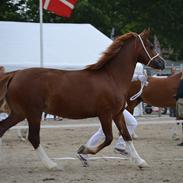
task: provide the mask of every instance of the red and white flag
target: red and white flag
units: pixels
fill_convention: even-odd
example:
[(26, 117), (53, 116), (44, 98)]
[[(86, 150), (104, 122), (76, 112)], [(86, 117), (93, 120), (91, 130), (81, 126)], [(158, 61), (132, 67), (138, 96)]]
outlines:
[(70, 17), (71, 14), (74, 8), (75, 3), (76, 5), (77, 0), (42, 0), (43, 2), (43, 8), (46, 10), (48, 10), (55, 13), (56, 14), (60, 16), (69, 17)]

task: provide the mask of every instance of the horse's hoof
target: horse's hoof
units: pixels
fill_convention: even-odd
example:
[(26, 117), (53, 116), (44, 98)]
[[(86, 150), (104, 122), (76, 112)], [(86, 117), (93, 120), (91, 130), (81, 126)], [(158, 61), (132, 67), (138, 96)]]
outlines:
[(134, 140), (138, 139), (138, 135), (135, 133), (132, 134), (132, 139)]
[(26, 142), (26, 138), (22, 137), (19, 137), (21, 141)]
[(50, 170), (55, 171), (64, 171), (64, 169), (61, 165), (57, 165), (57, 166), (50, 168)]
[(87, 158), (85, 157), (86, 155), (85, 156), (81, 154), (77, 154), (77, 157), (81, 162), (84, 168), (85, 167), (89, 167), (89, 164)]
[(146, 168), (150, 167), (144, 159), (139, 165), (138, 163), (138, 167), (141, 168), (139, 169)]
[(50, 170), (59, 170), (63, 171), (63, 168), (62, 167), (57, 165), (58, 164), (54, 162), (50, 162), (48, 166), (46, 167)]
[(172, 140), (175, 140), (176, 141), (180, 139), (180, 138), (177, 133), (173, 133), (172, 136)]
[(178, 146), (183, 146), (183, 142), (182, 142), (178, 144), (176, 145)]
[(85, 146), (83, 145), (78, 149), (77, 153), (80, 154), (84, 154), (85, 148)]

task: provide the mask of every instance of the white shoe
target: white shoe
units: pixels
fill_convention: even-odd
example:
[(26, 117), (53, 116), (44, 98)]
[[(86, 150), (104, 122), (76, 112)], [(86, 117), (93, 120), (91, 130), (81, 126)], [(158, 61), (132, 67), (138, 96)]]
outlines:
[(124, 149), (118, 148), (116, 147), (114, 148), (115, 152), (116, 152), (124, 156), (129, 156), (129, 153)]
[(132, 132), (132, 139), (138, 139), (138, 135), (134, 132), (133, 134)]
[(172, 139), (175, 140), (179, 140), (180, 138), (178, 134), (177, 133), (173, 133), (172, 135)]

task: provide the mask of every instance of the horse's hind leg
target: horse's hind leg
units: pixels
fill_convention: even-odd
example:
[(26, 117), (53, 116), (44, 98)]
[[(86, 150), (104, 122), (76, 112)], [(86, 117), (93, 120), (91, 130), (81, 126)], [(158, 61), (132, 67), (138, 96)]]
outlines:
[[(17, 134), (18, 138), (22, 141), (26, 141), (28, 138), (28, 129), (27, 128), (25, 129), (17, 129)], [(24, 121), (20, 123), (21, 125), (26, 126), (27, 126), (27, 121)]]
[(78, 151), (79, 154), (95, 154), (105, 147), (111, 144), (111, 143), (113, 139), (112, 130), (112, 120), (111, 115), (106, 113), (105, 115), (100, 115), (99, 118), (101, 123), (102, 129), (105, 135), (105, 139), (103, 143), (102, 143), (98, 146), (97, 147), (93, 147), (81, 146)]
[(38, 116), (40, 117), (31, 117), (27, 118), (29, 126), (29, 131), (28, 140), (30, 141), (34, 148), (38, 157), (42, 162), (48, 169), (52, 169), (57, 168), (57, 164), (50, 159), (47, 155), (40, 143), (40, 127), (41, 115)]
[(119, 131), (126, 143), (127, 150), (129, 153), (130, 157), (132, 161), (133, 162), (138, 166), (141, 168), (145, 167), (149, 166), (148, 165), (145, 160), (142, 159), (137, 152), (133, 144), (132, 139), (128, 131), (124, 117), (122, 112), (121, 112), (113, 119)]
[(24, 117), (20, 115), (11, 113), (8, 117), (0, 122), (0, 153), (2, 153), (2, 137), (7, 130), (18, 123), (19, 122), (25, 119), (24, 118)]
[(7, 118), (1, 121), (0, 122), (0, 138), (2, 137), (7, 130), (21, 121), (25, 119), (23, 116), (16, 114), (11, 113)]

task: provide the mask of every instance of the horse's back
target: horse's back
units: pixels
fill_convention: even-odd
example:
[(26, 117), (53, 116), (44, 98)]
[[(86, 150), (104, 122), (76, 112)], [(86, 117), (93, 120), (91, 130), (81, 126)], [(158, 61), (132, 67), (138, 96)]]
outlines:
[[(111, 88), (109, 87), (109, 83), (105, 83), (103, 79), (95, 74), (91, 74), (91, 72), (83, 70), (79, 71), (67, 71), (54, 69), (36, 68), (27, 69), (20, 71), (15, 75), (10, 84), (8, 90), (7, 96), (10, 103), (10, 107), (14, 108), (18, 108), (20, 110), (28, 110), (39, 109), (46, 112), (58, 115), (62, 115), (64, 117), (71, 116), (71, 118), (80, 118), (83, 116), (96, 116), (97, 110), (98, 109), (103, 107), (102, 104), (103, 103), (102, 98), (110, 98), (109, 96), (105, 96), (113, 92)], [(104, 87), (107, 92), (104, 92)]]
[(39, 68), (29, 68), (31, 69), (27, 69), (19, 71), (13, 78), (9, 86), (9, 88), (8, 92), (16, 94), (20, 96), (29, 97), (34, 96), (34, 98), (43, 97), (46, 95), (47, 98), (48, 96), (49, 95), (58, 94), (62, 92), (69, 92), (69, 90), (72, 90), (72, 92), (75, 92), (71, 89), (73, 88), (77, 88), (77, 84), (83, 81), (81, 81), (82, 75), (81, 77), (79, 76), (83, 74), (82, 73), (70, 71), (59, 70), (55, 69)]
[(174, 97), (176, 94), (180, 80), (180, 74), (176, 74), (176, 75), (168, 77), (169, 78), (161, 78), (149, 77), (149, 83), (147, 87), (145, 87), (143, 92), (142, 97), (143, 101), (154, 106), (161, 107), (175, 106), (175, 99)]

